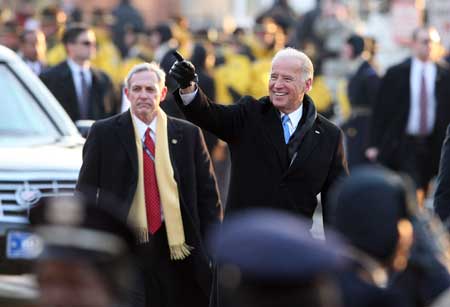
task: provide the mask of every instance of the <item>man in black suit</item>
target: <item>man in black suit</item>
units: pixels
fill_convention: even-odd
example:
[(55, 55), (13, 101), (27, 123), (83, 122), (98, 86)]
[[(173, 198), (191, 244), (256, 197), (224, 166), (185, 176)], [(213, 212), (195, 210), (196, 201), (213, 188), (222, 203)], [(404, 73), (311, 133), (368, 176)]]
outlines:
[(306, 93), (311, 89), (313, 78), (313, 65), (309, 58), (303, 53), (292, 48), (287, 48), (278, 52), (272, 61), (269, 85), (269, 96), (258, 99), (246, 96), (233, 105), (225, 106), (211, 102), (197, 86), (194, 66), (189, 62), (184, 60), (176, 62), (171, 70), (172, 77), (180, 84), (181, 91), (175, 93), (176, 99), (188, 119), (228, 143), (231, 153), (231, 176), (227, 207), (229, 211), (251, 207), (270, 207), (287, 210), (307, 217), (312, 222), (313, 213), (317, 205), (317, 194), (321, 194), (324, 221), (328, 220), (327, 209), (328, 191), (338, 178), (347, 173), (347, 163), (344, 155), (342, 130), (317, 113), (312, 100)]
[(68, 58), (64, 61), (52, 68), (41, 74), (40, 78), (61, 104), (74, 122), (75, 121), (82, 119), (97, 119), (106, 117), (115, 113), (117, 108), (114, 96), (113, 87), (111, 80), (104, 72), (92, 68), (90, 62), (96, 51), (96, 41), (94, 32), (89, 28), (82, 24), (73, 24), (67, 28), (63, 36), (62, 40), (66, 50)]
[(401, 63), (389, 68), (381, 82), (376, 104), (373, 111), (370, 138), (370, 145), (366, 152), (366, 156), (373, 161), (377, 161), (394, 170), (401, 171), (409, 175), (415, 182), (418, 202), (421, 206), (429, 190), (429, 182), (437, 174), (440, 151), (446, 128), (450, 120), (450, 77), (448, 68), (437, 63), (433, 58), (433, 52), (439, 40), (438, 32), (434, 28), (428, 27), (422, 27), (415, 30), (412, 37), (412, 46), (413, 56)]
[[(141, 63), (132, 68), (126, 79), (125, 93), (131, 104), (130, 110), (107, 119), (98, 121), (92, 126), (83, 151), (83, 164), (81, 168), (77, 186), (77, 190), (90, 199), (94, 199), (100, 207), (108, 207), (112, 198), (118, 205), (118, 212), (136, 229), (141, 243), (140, 248), (147, 265), (143, 270), (143, 282), (137, 284), (145, 287), (146, 306), (208, 306), (212, 277), (212, 266), (202, 240), (211, 224), (220, 222), (221, 208), (217, 187), (210, 160), (200, 129), (188, 122), (167, 116), (159, 107), (160, 101), (166, 97), (165, 73), (154, 63)], [(138, 298), (142, 300), (142, 293), (137, 293)]]

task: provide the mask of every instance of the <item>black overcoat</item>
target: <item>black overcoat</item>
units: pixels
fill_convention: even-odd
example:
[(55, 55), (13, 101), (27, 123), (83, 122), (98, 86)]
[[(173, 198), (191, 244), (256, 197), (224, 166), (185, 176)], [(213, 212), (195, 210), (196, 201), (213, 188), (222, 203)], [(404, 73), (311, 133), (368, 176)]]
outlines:
[(212, 103), (200, 89), (194, 100), (185, 107), (177, 90), (174, 94), (187, 119), (220, 138), (229, 144), (232, 166), (229, 192), (227, 202), (227, 212), (250, 207), (269, 207), (287, 210), (311, 219), (317, 204), (317, 196), (320, 192), (325, 222), (328, 217), (326, 210), (329, 189), (339, 177), (347, 173), (347, 166), (343, 148), (343, 132), (322, 116), (317, 114), (312, 100), (306, 95), (303, 101), (304, 108), (302, 118), (288, 145), (285, 144), (280, 115), (267, 96), (258, 100), (248, 96), (243, 97), (236, 104), (225, 106)]
[[(206, 295), (209, 295), (212, 276), (212, 266), (203, 241), (207, 228), (220, 221), (221, 213), (221, 205), (219, 199), (218, 190), (210, 159), (203, 137), (199, 128), (185, 121), (168, 116), (168, 126), (169, 150), (175, 179), (178, 186), (183, 224), (187, 244), (194, 247), (193, 258), (195, 274)], [(87, 197), (96, 199), (97, 204), (102, 207), (109, 207), (113, 202), (117, 207), (113, 209), (126, 221), (136, 191), (138, 178), (138, 161), (135, 137), (130, 111), (102, 120), (97, 121), (92, 127), (83, 149), (83, 163), (81, 168), (77, 185), (77, 190)]]

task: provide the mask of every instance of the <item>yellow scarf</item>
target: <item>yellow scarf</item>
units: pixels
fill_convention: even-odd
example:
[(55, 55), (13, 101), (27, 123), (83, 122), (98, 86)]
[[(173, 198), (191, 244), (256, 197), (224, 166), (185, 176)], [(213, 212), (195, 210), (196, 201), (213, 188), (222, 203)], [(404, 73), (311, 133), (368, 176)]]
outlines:
[[(157, 115), (155, 154), (155, 164), (156, 176), (161, 204), (165, 220), (166, 230), (170, 251), (170, 256), (172, 260), (181, 260), (190, 255), (190, 251), (194, 248), (186, 244), (185, 240), (183, 224), (180, 207), (178, 187), (174, 177), (174, 173), (170, 159), (167, 129), (167, 117), (163, 110), (159, 108)], [(134, 128), (135, 136), (135, 140), (138, 156), (138, 180), (137, 187), (128, 217), (128, 222), (137, 232), (139, 242), (144, 243), (149, 241), (148, 229), (146, 213), (145, 194), (143, 175), (143, 151), (142, 142), (132, 116), (131, 116)]]

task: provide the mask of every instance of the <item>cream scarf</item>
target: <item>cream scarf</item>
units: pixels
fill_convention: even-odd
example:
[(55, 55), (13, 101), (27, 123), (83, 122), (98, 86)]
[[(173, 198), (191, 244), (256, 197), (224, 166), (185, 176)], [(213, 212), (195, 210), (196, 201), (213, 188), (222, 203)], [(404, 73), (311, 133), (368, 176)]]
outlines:
[[(174, 178), (174, 173), (170, 159), (167, 129), (167, 117), (163, 110), (159, 108), (157, 115), (155, 152), (155, 164), (156, 176), (162, 209), (164, 215), (166, 230), (170, 251), (170, 256), (172, 260), (181, 260), (190, 255), (190, 251), (194, 248), (186, 244), (185, 240), (183, 224), (180, 208), (179, 195), (177, 184)], [(128, 217), (128, 222), (137, 232), (139, 242), (144, 243), (149, 241), (148, 227), (146, 213), (143, 167), (143, 152), (142, 141), (139, 136), (138, 130), (131, 114), (133, 124), (138, 157), (138, 180), (137, 187)]]

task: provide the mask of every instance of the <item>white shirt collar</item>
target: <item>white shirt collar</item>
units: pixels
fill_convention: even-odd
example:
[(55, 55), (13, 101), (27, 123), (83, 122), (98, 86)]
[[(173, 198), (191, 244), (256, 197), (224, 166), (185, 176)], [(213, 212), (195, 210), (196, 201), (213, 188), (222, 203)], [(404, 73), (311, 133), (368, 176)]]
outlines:
[(156, 127), (157, 119), (156, 115), (152, 121), (151, 121), (150, 125), (145, 124), (145, 123), (136, 116), (130, 111), (131, 112), (131, 116), (133, 116), (133, 120), (135, 123), (138, 130), (139, 136), (142, 141), (144, 141), (145, 137), (145, 133), (148, 127), (149, 128), (151, 129), (151, 133), (150, 133), (153, 140), (155, 141), (156, 137)]
[(82, 66), (81, 66), (72, 60), (73, 59), (68, 58), (67, 61), (68, 65), (72, 72), (72, 73), (77, 74), (81, 71), (85, 72), (83, 73), (88, 73), (90, 72), (90, 68), (88, 65)]
[(77, 94), (80, 95), (81, 87), (81, 83), (80, 72), (82, 72), (84, 76), (88, 86), (92, 86), (92, 75), (89, 66), (81, 66), (76, 63), (72, 60), (67, 58), (67, 62), (72, 74), (73, 79), (75, 83), (76, 91), (77, 89)]
[(424, 62), (420, 60), (416, 57), (413, 57), (412, 59), (412, 63), (411, 65), (417, 69), (421, 69), (419, 70), (425, 69), (429, 69), (434, 66), (434, 62), (430, 61), (428, 61)]
[[(289, 124), (291, 132), (295, 131), (301, 119), (303, 112), (303, 103), (302, 103), (297, 110), (294, 111), (288, 114), (287, 114), (290, 120)], [(285, 115), (284, 113), (280, 112), (280, 118)]]

